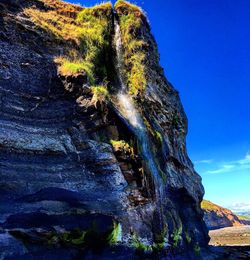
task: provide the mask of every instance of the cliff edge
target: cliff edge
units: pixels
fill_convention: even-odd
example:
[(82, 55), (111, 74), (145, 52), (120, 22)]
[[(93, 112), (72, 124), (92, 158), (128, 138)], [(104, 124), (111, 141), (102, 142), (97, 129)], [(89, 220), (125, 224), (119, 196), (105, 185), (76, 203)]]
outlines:
[(64, 259), (99, 256), (104, 259), (118, 259), (138, 257), (142, 254), (168, 259), (181, 256), (192, 259), (199, 256), (201, 249), (207, 247), (208, 235), (200, 205), (204, 192), (200, 177), (195, 171), (186, 151), (187, 120), (178, 93), (167, 80), (159, 63), (159, 56), (156, 43), (151, 33), (147, 18), (141, 8), (124, 1), (118, 1), (114, 7), (108, 2), (89, 8), (73, 5), (56, 0), (16, 0), (0, 2), (0, 202), (0, 258), (35, 257), (57, 257)]

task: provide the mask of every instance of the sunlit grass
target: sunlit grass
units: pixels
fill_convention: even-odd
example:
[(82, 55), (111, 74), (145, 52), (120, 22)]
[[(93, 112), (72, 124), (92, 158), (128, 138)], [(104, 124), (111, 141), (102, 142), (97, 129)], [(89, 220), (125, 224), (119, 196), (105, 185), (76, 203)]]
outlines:
[(136, 5), (133, 4), (123, 0), (119, 0), (115, 3), (114, 7), (117, 11), (118, 9), (127, 11), (132, 12), (138, 15), (141, 15), (143, 12), (141, 8)]
[(91, 89), (93, 94), (92, 101), (96, 106), (97, 102), (103, 103), (108, 101), (109, 97), (109, 93), (106, 86), (100, 85), (96, 85), (98, 86), (92, 86)]
[[(60, 1), (45, 0), (41, 0), (50, 9), (46, 10), (40, 10), (34, 7), (24, 9), (24, 14), (29, 17), (38, 26), (53, 36), (55, 40), (59, 40), (67, 45), (67, 54), (65, 54), (61, 57), (56, 57), (55, 62), (59, 65), (58, 69), (59, 73), (66, 75), (83, 72), (83, 71), (87, 74), (90, 85), (98, 81), (102, 81), (108, 76), (105, 67), (105, 56), (110, 43), (110, 33), (112, 21), (112, 6), (110, 2), (98, 5), (88, 8), (82, 8), (76, 5), (67, 4)], [(73, 41), (76, 45), (72, 45)]]
[(204, 199), (201, 203), (201, 208), (205, 210), (220, 210), (220, 207), (217, 205), (209, 201), (205, 200)]
[(93, 69), (92, 66), (94, 65), (83, 60), (76, 60), (70, 61), (65, 58), (61, 57), (57, 57), (55, 60), (55, 61), (59, 66), (59, 73), (62, 75), (67, 76), (79, 73), (86, 73), (87, 77), (89, 82), (93, 84), (95, 80), (93, 73)]
[(145, 60), (146, 58), (145, 47), (147, 44), (140, 36), (140, 31), (143, 23), (142, 18), (144, 15), (141, 9), (138, 7), (125, 1), (119, 0), (115, 5), (116, 12), (118, 13), (120, 21), (120, 25), (124, 50), (124, 56), (127, 73), (128, 85), (130, 94), (135, 95), (141, 94), (144, 90), (146, 86), (146, 75)]

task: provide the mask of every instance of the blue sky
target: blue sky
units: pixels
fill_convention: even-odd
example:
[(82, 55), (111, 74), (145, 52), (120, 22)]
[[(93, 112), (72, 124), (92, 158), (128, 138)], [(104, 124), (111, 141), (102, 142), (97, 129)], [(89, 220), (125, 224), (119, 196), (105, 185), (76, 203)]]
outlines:
[[(168, 79), (180, 93), (183, 104), (189, 120), (189, 131), (187, 139), (188, 152), (197, 170), (202, 177), (206, 192), (205, 198), (224, 206), (229, 206), (234, 203), (245, 203), (250, 205), (250, 68), (249, 64), (250, 60), (250, 0), (244, 0), (154, 0), (139, 0), (131, 2), (139, 4), (146, 12), (149, 18), (154, 36), (158, 44), (161, 57), (161, 64), (164, 68)], [(89, 0), (68, 1), (84, 5), (90, 6), (101, 1)]]

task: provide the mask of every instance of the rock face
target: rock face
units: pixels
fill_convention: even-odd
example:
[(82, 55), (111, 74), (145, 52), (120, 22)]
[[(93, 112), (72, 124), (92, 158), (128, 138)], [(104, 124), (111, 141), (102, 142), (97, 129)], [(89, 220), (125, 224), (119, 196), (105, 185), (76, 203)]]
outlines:
[(246, 225), (250, 225), (250, 220), (249, 216), (238, 216), (239, 219), (242, 224)]
[[(159, 64), (157, 47), (144, 14), (140, 9), (121, 0), (116, 6), (116, 15), (108, 3), (85, 11), (89, 13), (80, 19), (78, 13), (83, 11), (81, 7), (51, 0), (20, 0), (18, 1), (1, 1), (0, 6), (0, 201), (0, 258), (24, 256), (31, 257), (58, 257), (67, 259), (95, 254), (105, 258), (135, 257), (138, 252), (165, 258), (184, 255), (191, 258), (207, 245), (208, 237), (200, 204), (204, 192), (199, 175), (195, 172), (186, 152), (185, 140), (187, 129), (187, 120), (177, 92), (165, 78)], [(116, 96), (119, 88), (116, 72), (116, 55), (113, 42), (114, 34), (114, 18), (120, 23), (133, 15), (141, 21), (133, 35), (139, 40), (145, 43), (132, 52), (138, 54), (138, 50), (146, 55), (139, 65), (134, 61), (145, 73), (144, 88), (131, 94), (131, 98), (147, 129), (148, 137), (148, 148), (153, 158), (146, 158), (142, 148), (143, 145), (128, 121), (119, 112)], [(87, 31), (78, 38), (74, 35), (83, 24), (90, 23), (96, 18), (102, 19), (100, 23), (109, 29), (101, 31), (104, 38), (89, 39), (93, 53), (99, 57), (91, 58), (89, 47), (85, 40)], [(148, 161), (154, 161), (160, 177), (161, 196), (157, 198), (158, 188), (157, 183), (148, 165)], [(83, 60), (90, 66), (79, 69), (76, 59)], [(127, 78), (128, 83), (133, 84), (131, 72)], [(120, 28), (125, 42), (124, 26)], [(64, 28), (74, 28), (71, 33)], [(127, 62), (125, 70), (131, 67)], [(97, 33), (100, 28), (95, 28)]]
[(209, 201), (203, 200), (201, 204), (201, 206), (204, 211), (204, 220), (209, 230), (217, 229), (226, 227), (239, 226), (246, 224), (247, 224), (247, 219), (245, 223), (244, 224), (244, 220), (242, 220), (236, 215), (231, 211), (225, 208), (219, 206)]

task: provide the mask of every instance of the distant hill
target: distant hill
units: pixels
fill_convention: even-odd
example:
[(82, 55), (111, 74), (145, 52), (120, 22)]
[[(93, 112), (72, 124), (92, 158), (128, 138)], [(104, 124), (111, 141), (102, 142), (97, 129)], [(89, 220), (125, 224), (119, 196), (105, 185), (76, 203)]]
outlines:
[(240, 218), (241, 223), (242, 223), (246, 225), (250, 225), (250, 216), (248, 215), (238, 215), (239, 220)]
[(209, 230), (217, 229), (227, 227), (245, 225), (250, 225), (250, 218), (249, 218), (245, 216), (238, 216), (231, 211), (231, 210), (224, 208), (209, 201), (205, 200), (203, 200), (201, 204), (201, 206), (204, 212), (204, 220)]

